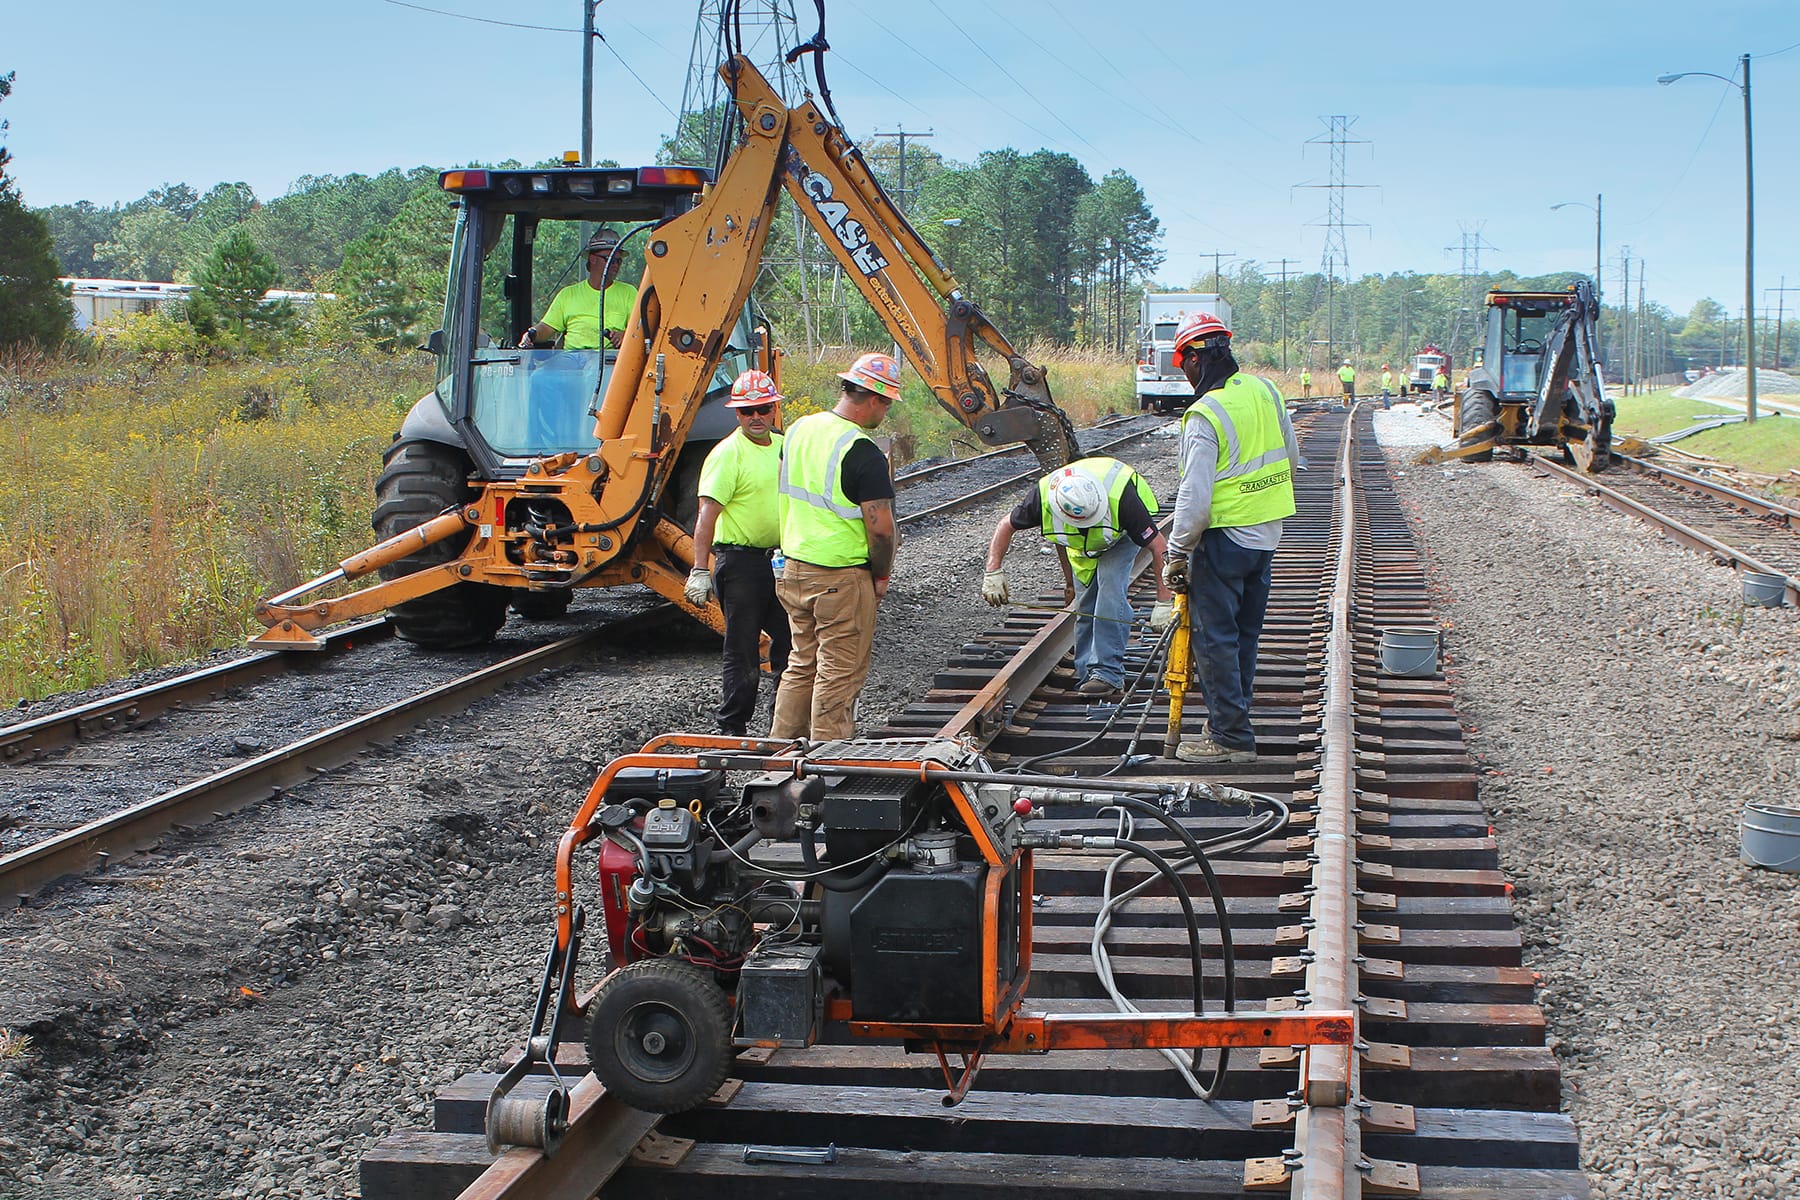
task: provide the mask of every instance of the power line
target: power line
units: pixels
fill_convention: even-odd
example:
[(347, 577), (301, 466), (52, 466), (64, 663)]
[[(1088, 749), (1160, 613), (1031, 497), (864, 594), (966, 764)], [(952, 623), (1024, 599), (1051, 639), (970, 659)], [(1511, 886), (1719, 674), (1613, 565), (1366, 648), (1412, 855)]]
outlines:
[(512, 22), (476, 16), (428, 7), (403, 0), (382, 0), (384, 2), (395, 6), (432, 14), (479, 23), (530, 30), (564, 33), (583, 34), (584, 30), (579, 28), (557, 27)]

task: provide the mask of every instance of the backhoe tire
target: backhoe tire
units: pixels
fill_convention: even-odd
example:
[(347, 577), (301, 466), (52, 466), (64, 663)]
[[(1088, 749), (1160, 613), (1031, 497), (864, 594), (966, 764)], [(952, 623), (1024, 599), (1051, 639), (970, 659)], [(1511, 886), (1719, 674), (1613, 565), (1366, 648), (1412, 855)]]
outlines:
[[(1477, 390), (1465, 393), (1461, 408), (1461, 429), (1470, 430), (1496, 420), (1498, 415), (1498, 405), (1492, 393)], [(1468, 457), (1465, 461), (1478, 462), (1492, 461), (1493, 452), (1490, 448)]]
[[(474, 501), (480, 492), (468, 483), (470, 463), (460, 449), (432, 441), (398, 441), (388, 448), (376, 489), (376, 505), (372, 522), (376, 535), (383, 540), (423, 524), (448, 509)], [(490, 642), (505, 621), (508, 589), (477, 583), (460, 583), (393, 606), (389, 611), (397, 636), (427, 650), (451, 649)], [(463, 532), (380, 569), (381, 579), (395, 579), (424, 568), (455, 560), (466, 546), (473, 531)]]
[(569, 588), (542, 592), (515, 591), (511, 597), (510, 605), (512, 610), (524, 619), (536, 621), (559, 619), (565, 615), (572, 601), (573, 593)]
[(636, 962), (615, 972), (602, 984), (590, 1006), (586, 1041), (591, 1068), (609, 1092), (628, 1105), (648, 1112), (679, 1113), (697, 1106), (719, 1089), (731, 1067), (731, 1012), (725, 995), (707, 970), (676, 959), (654, 958)]

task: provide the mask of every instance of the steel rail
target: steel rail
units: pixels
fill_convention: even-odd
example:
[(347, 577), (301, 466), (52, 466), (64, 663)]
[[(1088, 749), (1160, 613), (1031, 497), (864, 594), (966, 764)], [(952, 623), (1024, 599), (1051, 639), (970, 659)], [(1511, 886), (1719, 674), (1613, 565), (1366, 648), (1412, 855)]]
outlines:
[(1800, 532), (1800, 510), (1767, 497), (1756, 495), (1717, 481), (1615, 451), (1612, 458), (1627, 464), (1637, 472), (1680, 488), (1698, 493), (1744, 509), (1759, 517)]
[(1556, 476), (1582, 487), (1596, 496), (1609, 507), (1649, 523), (1674, 540), (1695, 549), (1711, 553), (1720, 564), (1738, 569), (1744, 568), (1783, 579), (1785, 598), (1789, 605), (1800, 605), (1800, 580), (1789, 574), (1702, 532), (1644, 503), (1539, 455), (1531, 455), (1528, 463), (1541, 473)]
[[(147, 722), (173, 709), (219, 696), (228, 690), (291, 671), (303, 663), (310, 663), (316, 656), (301, 657), (285, 651), (264, 651), (0, 728), (0, 763), (13, 764), (29, 761), (55, 749)], [(384, 617), (347, 626), (325, 635), (323, 651), (326, 655), (342, 653), (393, 634), (392, 624)]]
[(154, 845), (171, 830), (191, 827), (284, 792), (355, 758), (372, 743), (410, 730), (431, 717), (463, 711), (470, 703), (527, 675), (574, 661), (605, 637), (642, 633), (674, 615), (673, 607), (658, 607), (539, 647), (439, 685), (417, 695), (338, 724), (229, 768), (0, 857), (0, 910), (26, 903), (37, 890), (61, 876), (104, 868), (109, 861)]
[[(1355, 794), (1357, 752), (1353, 664), (1352, 597), (1356, 582), (1357, 502), (1357, 413), (1352, 409), (1336, 464), (1335, 571), (1327, 604), (1328, 624), (1324, 658), (1320, 769), (1312, 849), (1305, 1007), (1327, 1010), (1356, 1010), (1360, 997)], [(1296, 1123), (1291, 1193), (1295, 1200), (1332, 1200), (1360, 1195), (1361, 1129), (1353, 1102), (1361, 1098), (1356, 1048), (1324, 1046), (1306, 1050)], [(1356, 1042), (1362, 1042), (1359, 1017)]]
[[(1038, 478), (1043, 472), (1035, 468), (1017, 474), (941, 504), (899, 517), (899, 524), (906, 524), (959, 511), (1028, 481)], [(1158, 426), (1153, 426), (1098, 445), (1084, 453), (1089, 457), (1114, 449), (1151, 433)]]

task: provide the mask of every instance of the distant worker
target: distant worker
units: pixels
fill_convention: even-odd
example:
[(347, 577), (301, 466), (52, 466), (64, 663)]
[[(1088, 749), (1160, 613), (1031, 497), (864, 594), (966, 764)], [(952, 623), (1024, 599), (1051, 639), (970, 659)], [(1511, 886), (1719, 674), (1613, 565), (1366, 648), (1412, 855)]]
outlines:
[(769, 636), (769, 662), (777, 687), (788, 662), (791, 640), (787, 615), (778, 598), (771, 558), (779, 544), (778, 494), (782, 436), (776, 429), (782, 397), (768, 373), (750, 369), (739, 376), (725, 405), (736, 416), (738, 428), (713, 448), (704, 461), (698, 483), (699, 508), (694, 531), (694, 566), (683, 593), (690, 604), (705, 605), (715, 590), (725, 618), (722, 691), (717, 720), (721, 733), (741, 737), (755, 711), (760, 689), (760, 636)]
[(1449, 399), (1451, 386), (1450, 369), (1447, 365), (1436, 369), (1434, 380), (1434, 387), (1437, 394), (1437, 398), (1440, 402)]
[(1301, 465), (1295, 436), (1281, 396), (1269, 381), (1240, 371), (1230, 350), (1230, 328), (1213, 316), (1202, 314), (1184, 324), (1175, 337), (1175, 355), (1197, 396), (1181, 419), (1180, 480), (1163, 574), (1169, 587), (1188, 591), (1194, 658), (1208, 714), (1207, 735), (1178, 745), (1177, 758), (1192, 763), (1255, 762), (1256, 740), (1250, 716), (1259, 641), (1270, 592), (1272, 560), (1281, 538), (1283, 520), (1296, 512), (1292, 472)]
[(834, 409), (801, 418), (788, 430), (781, 458), (778, 502), (781, 550), (787, 562), (775, 588), (789, 619), (794, 644), (777, 692), (771, 737), (782, 739), (806, 737), (816, 742), (855, 736), (854, 707), (869, 671), (878, 604), (887, 592), (897, 541), (893, 509), (894, 490), (888, 461), (866, 432), (877, 428), (900, 393), (900, 367), (890, 355), (870, 352), (838, 376), (843, 386)]
[(1300, 379), (1303, 400), (1309, 400), (1311, 391), (1312, 379), (1309, 368), (1303, 366), (1301, 370)]
[[(1064, 580), (1065, 600), (1076, 604), (1075, 663), (1079, 694), (1091, 697), (1109, 697), (1124, 688), (1124, 656), (1134, 614), (1128, 594), (1138, 547), (1149, 547), (1160, 564), (1167, 547), (1155, 520), (1160, 508), (1149, 484), (1134, 469), (1113, 458), (1093, 457), (1077, 460), (1041, 478), (1016, 507), (999, 520), (991, 540), (982, 585), (983, 599), (998, 607), (1011, 599), (1003, 564), (1016, 530), (1036, 527), (1057, 549)], [(1173, 592), (1157, 573), (1157, 601), (1148, 624), (1158, 634), (1173, 620)]]
[(1349, 360), (1345, 360), (1337, 373), (1343, 388), (1343, 395), (1346, 404), (1354, 403), (1356, 397), (1355, 390), (1356, 372)]
[(637, 298), (637, 290), (633, 285), (616, 281), (624, 259), (618, 234), (604, 227), (592, 235), (587, 244), (587, 277), (559, 290), (541, 320), (525, 332), (520, 341), (521, 348), (549, 347), (560, 337), (564, 349), (579, 350), (601, 349), (603, 337), (607, 347), (618, 349)]
[(1393, 374), (1389, 364), (1383, 363), (1381, 379), (1381, 396), (1384, 410), (1391, 407), (1393, 379)]

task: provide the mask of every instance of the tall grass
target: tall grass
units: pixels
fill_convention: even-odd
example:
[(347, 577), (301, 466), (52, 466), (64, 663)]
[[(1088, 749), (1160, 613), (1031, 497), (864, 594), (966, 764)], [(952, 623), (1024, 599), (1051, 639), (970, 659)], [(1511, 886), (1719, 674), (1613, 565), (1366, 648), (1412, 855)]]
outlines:
[(370, 541), (368, 515), (381, 452), (410, 402), (430, 387), (430, 363), (425, 359), (338, 348), (294, 348), (270, 360), (195, 359), (180, 352), (86, 346), (53, 358), (29, 353), (0, 361), (0, 440), (10, 467), (0, 478), (0, 692), (12, 700), (79, 688), (237, 641), (252, 629), (251, 610), (257, 595), (314, 574)]

